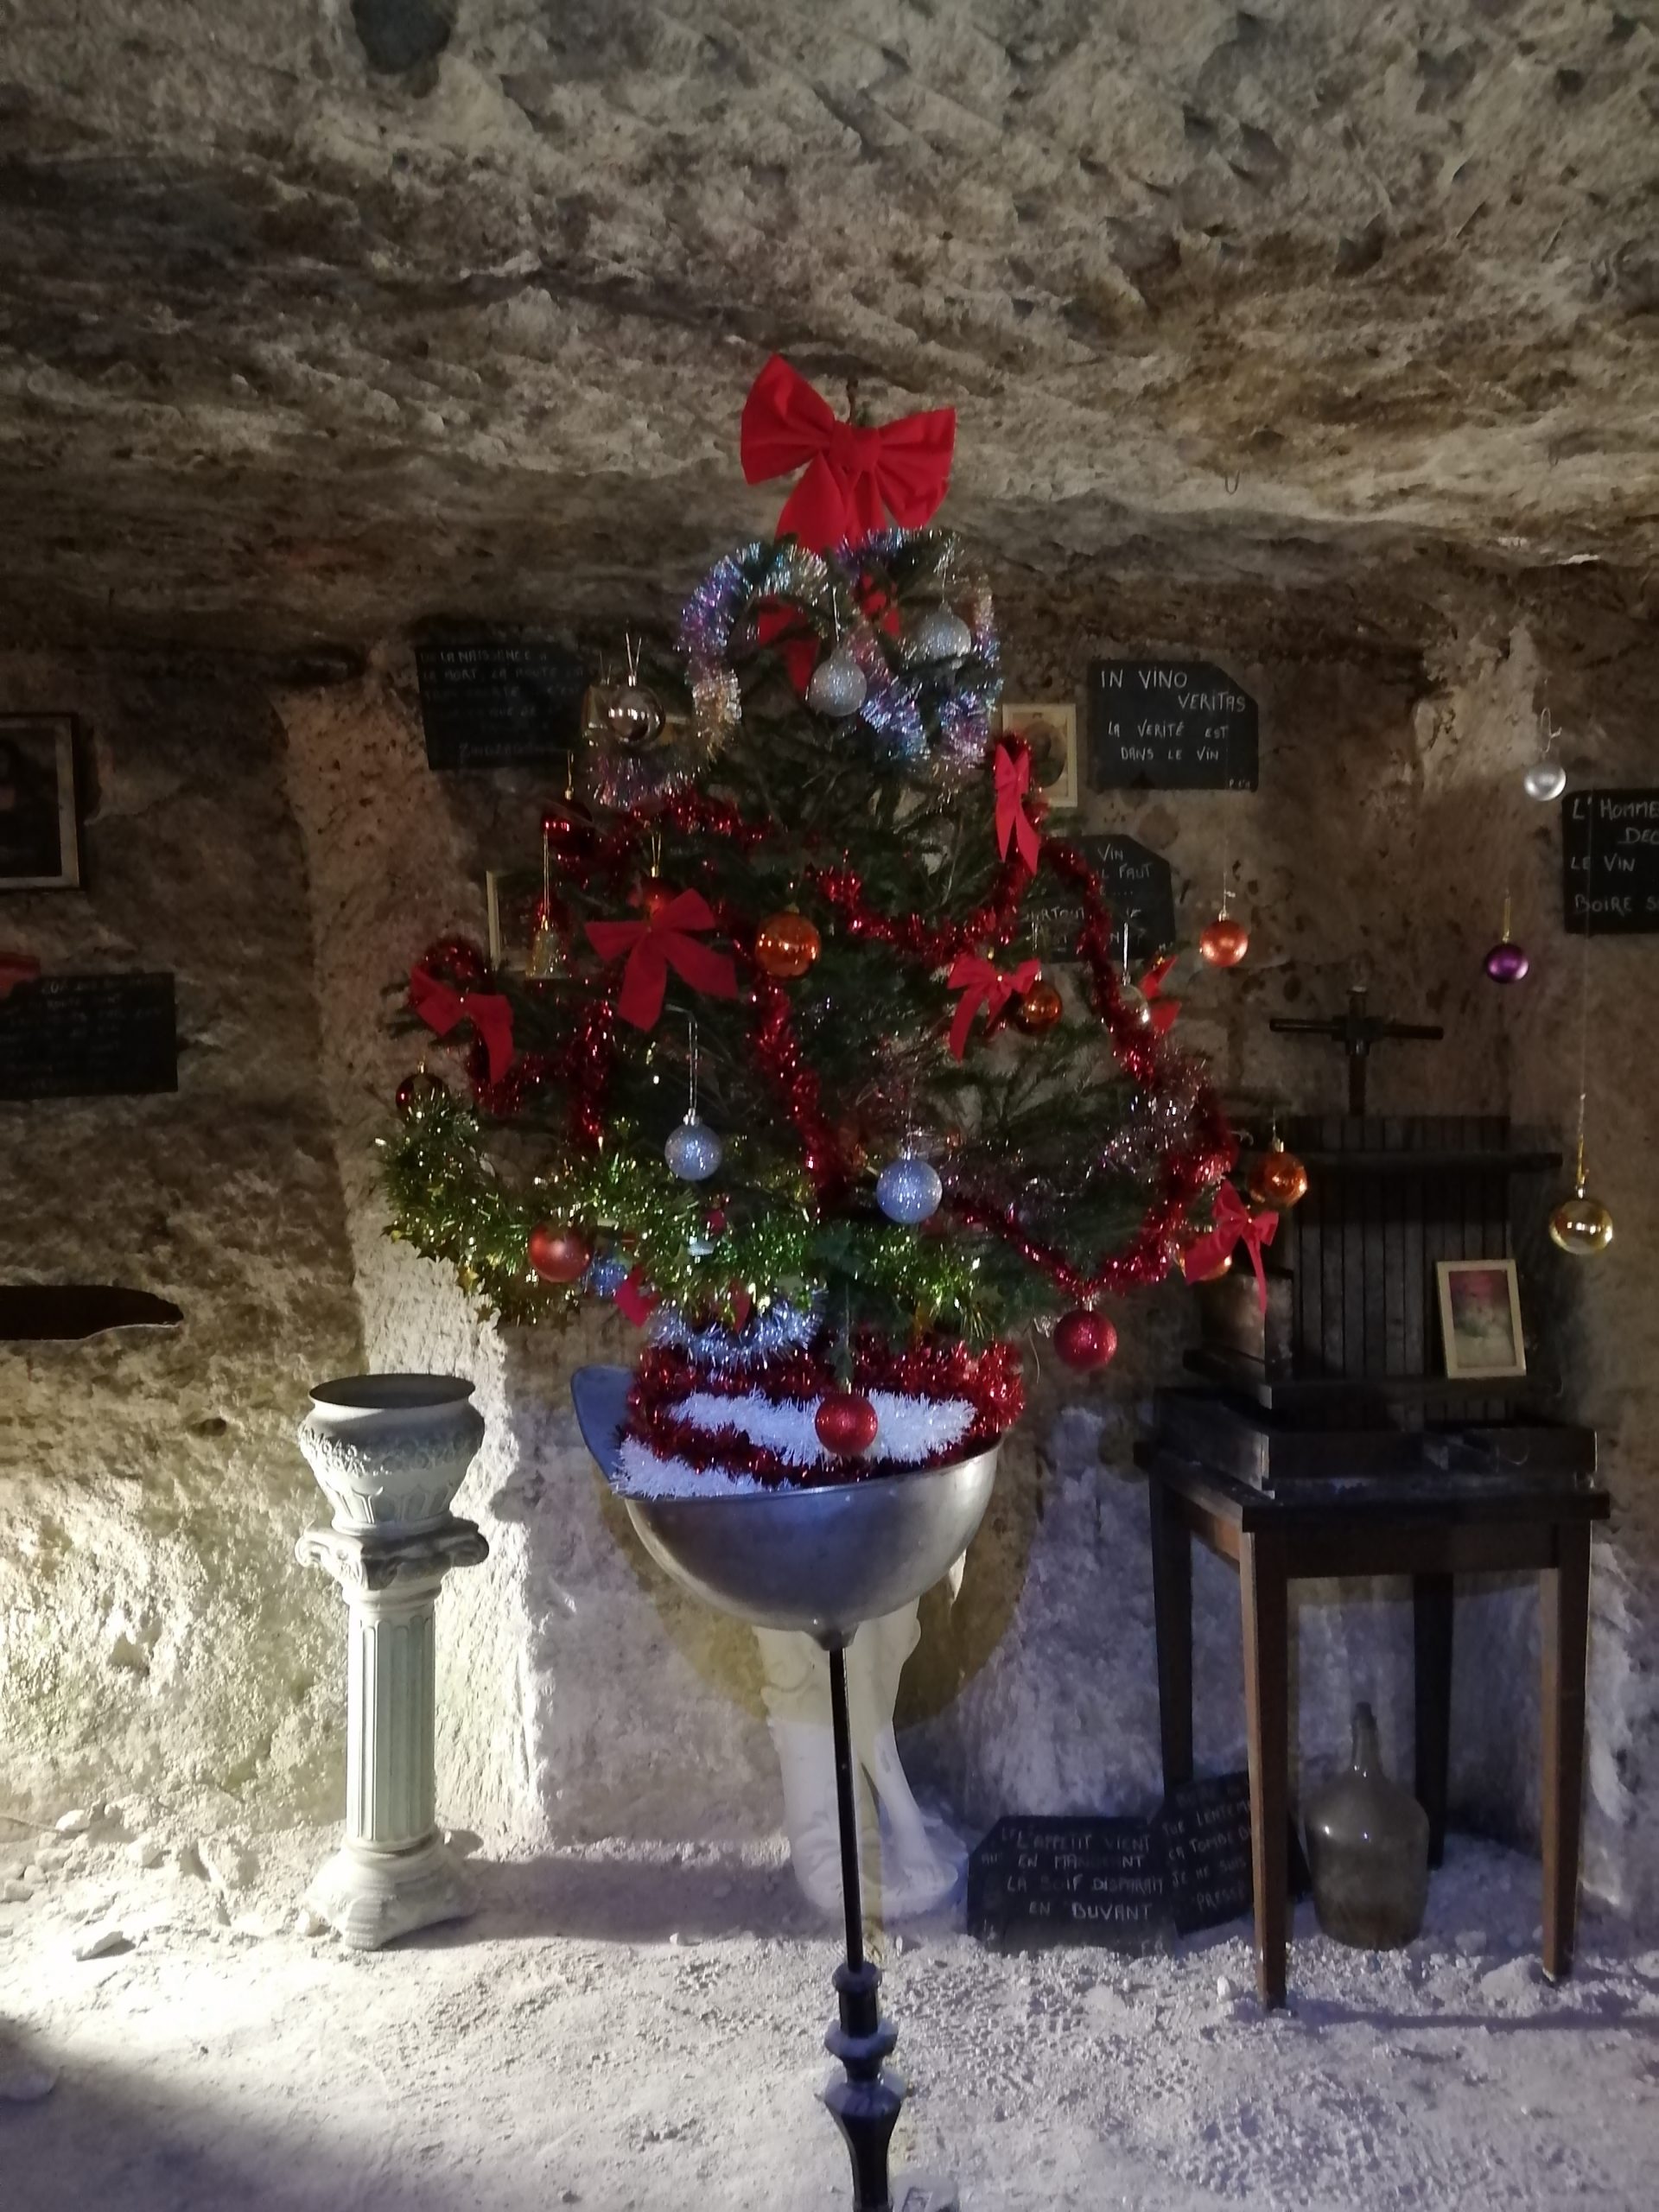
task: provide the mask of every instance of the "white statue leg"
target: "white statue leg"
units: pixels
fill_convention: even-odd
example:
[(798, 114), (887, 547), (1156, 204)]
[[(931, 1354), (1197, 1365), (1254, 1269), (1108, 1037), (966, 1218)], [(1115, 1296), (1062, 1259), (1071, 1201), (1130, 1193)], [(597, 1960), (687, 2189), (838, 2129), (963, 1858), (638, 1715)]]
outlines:
[[(917, 1604), (913, 1603), (883, 1618), (861, 1624), (847, 1651), (847, 1675), (862, 1862), (871, 1910), (891, 1917), (925, 1910), (951, 1894), (965, 1862), (964, 1847), (943, 1822), (929, 1821), (918, 1805), (900, 1764), (893, 1723), (900, 1675), (920, 1638)], [(826, 1655), (812, 1639), (799, 1633), (757, 1628), (769, 1727), (779, 1756), (793, 1872), (804, 1896), (826, 1914), (840, 1911), (841, 1885)], [(960, 1585), (962, 1561), (956, 1563), (949, 1580), (952, 1597)]]

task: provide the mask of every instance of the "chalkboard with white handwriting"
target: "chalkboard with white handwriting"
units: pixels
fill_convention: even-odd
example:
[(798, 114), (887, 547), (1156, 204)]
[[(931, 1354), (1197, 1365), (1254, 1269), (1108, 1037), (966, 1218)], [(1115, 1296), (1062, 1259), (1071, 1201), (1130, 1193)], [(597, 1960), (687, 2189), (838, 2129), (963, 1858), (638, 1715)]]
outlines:
[(1089, 779), (1096, 789), (1205, 789), (1253, 791), (1257, 786), (1258, 715), (1255, 701), (1223, 669), (1205, 661), (1113, 659), (1091, 664), (1088, 686)]
[(1569, 791), (1562, 803), (1564, 920), (1573, 935), (1659, 932), (1659, 790), (1597, 789)]

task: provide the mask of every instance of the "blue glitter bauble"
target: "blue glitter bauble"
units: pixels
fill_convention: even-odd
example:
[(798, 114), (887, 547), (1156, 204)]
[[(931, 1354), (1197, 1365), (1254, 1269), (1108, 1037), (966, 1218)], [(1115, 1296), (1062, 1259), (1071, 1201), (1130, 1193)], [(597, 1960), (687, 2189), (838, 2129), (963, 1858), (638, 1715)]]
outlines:
[(912, 1225), (928, 1219), (938, 1208), (943, 1195), (939, 1175), (925, 1159), (906, 1154), (884, 1167), (876, 1183), (876, 1202), (885, 1215), (894, 1223)]
[(671, 1171), (683, 1179), (692, 1182), (704, 1181), (718, 1170), (723, 1156), (723, 1143), (718, 1135), (698, 1117), (690, 1116), (672, 1132), (664, 1147), (664, 1157)]

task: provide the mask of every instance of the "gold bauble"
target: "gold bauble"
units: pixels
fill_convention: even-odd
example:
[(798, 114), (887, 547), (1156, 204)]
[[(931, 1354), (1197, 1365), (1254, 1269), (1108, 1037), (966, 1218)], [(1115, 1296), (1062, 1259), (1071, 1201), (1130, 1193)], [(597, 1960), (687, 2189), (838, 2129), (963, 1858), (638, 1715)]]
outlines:
[(1223, 913), (1207, 925), (1198, 937), (1198, 950), (1203, 959), (1212, 967), (1231, 969), (1240, 963), (1246, 956), (1249, 941), (1249, 930), (1236, 918)]
[(1593, 1255), (1608, 1249), (1614, 1237), (1613, 1217), (1603, 1204), (1586, 1194), (1581, 1185), (1572, 1196), (1564, 1200), (1552, 1213), (1548, 1225), (1551, 1240), (1562, 1251), (1576, 1256)]
[(1058, 989), (1044, 977), (1039, 976), (1020, 997), (1014, 1018), (1019, 1028), (1026, 1034), (1034, 1036), (1045, 1033), (1060, 1020), (1064, 1010), (1062, 998)]
[(795, 980), (804, 975), (820, 956), (821, 934), (810, 920), (792, 908), (769, 916), (760, 925), (755, 941), (755, 959), (765, 973), (776, 980)]

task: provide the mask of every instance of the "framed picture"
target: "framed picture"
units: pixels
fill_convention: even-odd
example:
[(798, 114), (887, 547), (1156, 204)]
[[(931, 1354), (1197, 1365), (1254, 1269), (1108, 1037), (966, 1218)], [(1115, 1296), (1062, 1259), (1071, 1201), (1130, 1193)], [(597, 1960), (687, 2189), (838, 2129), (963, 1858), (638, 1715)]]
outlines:
[(67, 715), (0, 716), (0, 890), (75, 887), (79, 880), (73, 718)]
[(1511, 1259), (1440, 1261), (1436, 1264), (1446, 1372), (1449, 1377), (1516, 1377), (1525, 1373), (1525, 1353), (1515, 1261)]
[(1074, 809), (1079, 804), (1079, 778), (1077, 759), (1077, 716), (1075, 703), (1002, 703), (1000, 713), (1001, 734), (1020, 737), (1032, 753), (1032, 787), (1046, 798), (1051, 809)]

